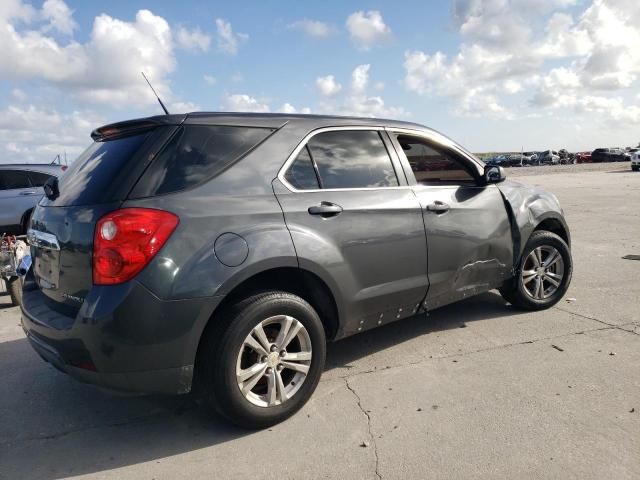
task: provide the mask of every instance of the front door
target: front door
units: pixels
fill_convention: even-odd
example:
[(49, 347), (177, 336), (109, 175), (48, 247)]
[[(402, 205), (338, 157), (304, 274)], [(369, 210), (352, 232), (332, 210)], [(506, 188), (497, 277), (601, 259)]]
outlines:
[(404, 164), (407, 174), (415, 184), (414, 189), (422, 208), (427, 232), (429, 289), (426, 300), (427, 308), (432, 309), (498, 287), (511, 276), (513, 260), (513, 246), (510, 223), (501, 193), (495, 185), (485, 185), (479, 174), (478, 167), (461, 153), (432, 139), (415, 135), (389, 132)]
[(341, 330), (337, 336), (344, 336), (412, 315), (416, 312), (425, 296), (428, 284), (426, 239), (420, 204), (411, 188), (407, 186), (391, 145), (383, 140), (384, 132), (372, 129), (324, 129), (298, 147), (274, 186), (302, 268), (317, 274), (331, 287), (336, 298), (341, 319)]

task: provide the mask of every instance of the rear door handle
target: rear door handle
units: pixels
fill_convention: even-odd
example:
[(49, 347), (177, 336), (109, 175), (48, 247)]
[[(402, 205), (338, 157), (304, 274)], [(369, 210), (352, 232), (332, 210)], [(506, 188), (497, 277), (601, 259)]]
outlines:
[(434, 212), (438, 214), (444, 213), (450, 210), (450, 206), (447, 204), (443, 202), (439, 201), (436, 201), (431, 204), (427, 205), (426, 209), (431, 212)]
[(37, 194), (39, 192), (33, 191), (22, 191), (21, 190), (20, 195), (24, 196), (33, 195)]
[(342, 206), (328, 202), (323, 201), (320, 205), (316, 205), (308, 207), (308, 213), (312, 215), (319, 215), (324, 217), (328, 217), (335, 216), (343, 212)]

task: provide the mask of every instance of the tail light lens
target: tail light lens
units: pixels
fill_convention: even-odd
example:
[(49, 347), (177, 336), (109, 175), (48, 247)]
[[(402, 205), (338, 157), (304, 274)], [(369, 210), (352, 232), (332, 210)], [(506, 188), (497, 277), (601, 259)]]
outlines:
[(122, 283), (131, 279), (142, 270), (162, 247), (178, 225), (179, 221), (178, 217), (172, 213), (160, 210), (140, 208), (125, 208), (110, 213), (101, 218), (97, 223), (94, 237), (93, 258), (93, 282), (97, 285), (110, 285)]

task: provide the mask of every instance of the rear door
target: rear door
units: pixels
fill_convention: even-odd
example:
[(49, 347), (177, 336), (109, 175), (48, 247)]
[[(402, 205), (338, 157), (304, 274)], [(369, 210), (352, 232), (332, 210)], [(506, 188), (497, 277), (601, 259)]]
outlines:
[(390, 135), (405, 167), (406, 172), (421, 205), (427, 234), (429, 290), (426, 301), (429, 310), (496, 287), (511, 275), (513, 252), (510, 224), (502, 196), (496, 185), (484, 185), (481, 179), (479, 166), (450, 143), (416, 133), (390, 132)]
[(32, 188), (27, 172), (16, 169), (10, 170), (0, 170), (0, 236), (5, 230), (15, 232), (19, 229), (23, 214), (37, 203), (41, 190), (37, 188)]
[(317, 130), (297, 147), (277, 179), (283, 186), (275, 189), (294, 243), (300, 266), (317, 274), (329, 284), (338, 297), (338, 307), (344, 322), (338, 335), (343, 336), (411, 315), (416, 312), (425, 296), (428, 287), (426, 239), (420, 205), (412, 189), (408, 187), (394, 152), (381, 129), (343, 128)]

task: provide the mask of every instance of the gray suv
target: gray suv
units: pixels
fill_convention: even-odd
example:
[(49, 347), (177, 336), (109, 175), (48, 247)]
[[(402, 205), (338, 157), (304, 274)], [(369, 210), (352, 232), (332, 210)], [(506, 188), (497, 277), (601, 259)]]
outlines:
[(24, 164), (0, 164), (0, 234), (20, 234), (25, 233), (30, 214), (43, 195), (43, 187), (46, 181), (52, 176), (60, 176), (66, 167), (58, 165)]
[(182, 394), (194, 390), (211, 407), (235, 423), (256, 428), (280, 422), (301, 408), (316, 388), (325, 364), (326, 341), (332, 341), (410, 317), (495, 288), (515, 307), (533, 310), (549, 308), (565, 294), (572, 275), (569, 231), (554, 195), (505, 180), (501, 167), (487, 166), (447, 137), (417, 124), (374, 119), (294, 115), (194, 113), (129, 121), (102, 127), (91, 133), (95, 141), (48, 192), (34, 212), (28, 234), (34, 264), (25, 281), (21, 322), (32, 346), (46, 361), (81, 381), (126, 391)]

